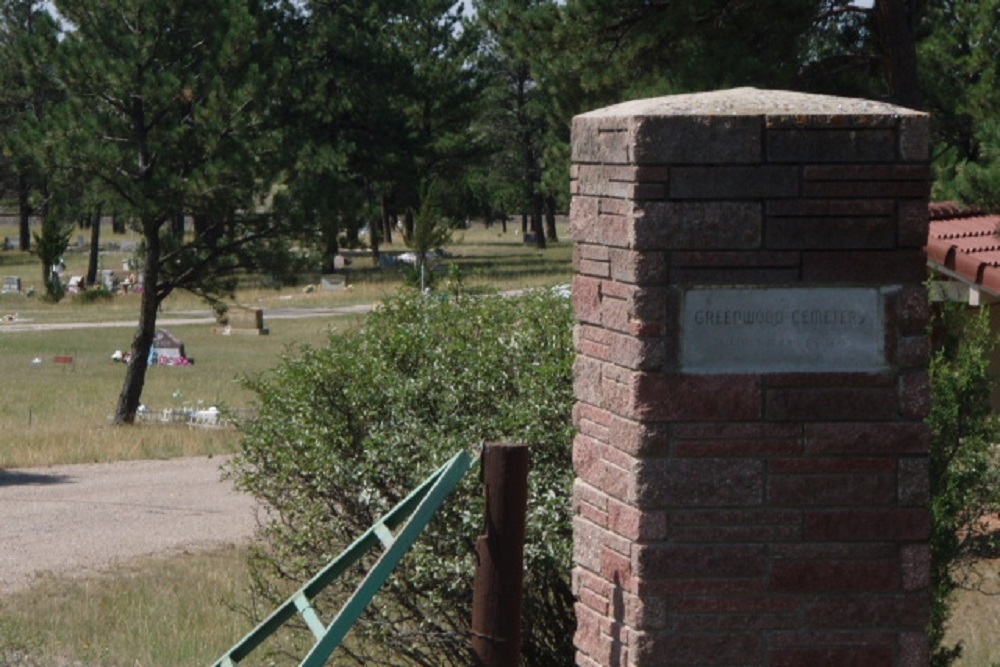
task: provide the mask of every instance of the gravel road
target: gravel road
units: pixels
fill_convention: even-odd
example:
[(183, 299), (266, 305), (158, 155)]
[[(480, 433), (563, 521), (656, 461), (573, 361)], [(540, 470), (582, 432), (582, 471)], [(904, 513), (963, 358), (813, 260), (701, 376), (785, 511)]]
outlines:
[(256, 527), (255, 500), (234, 491), (230, 482), (221, 480), (220, 469), (226, 458), (197, 457), (168, 460), (123, 462), (0, 470), (0, 595), (27, 587), (40, 572), (82, 575), (104, 572), (119, 562), (181, 549), (207, 548), (249, 541)]

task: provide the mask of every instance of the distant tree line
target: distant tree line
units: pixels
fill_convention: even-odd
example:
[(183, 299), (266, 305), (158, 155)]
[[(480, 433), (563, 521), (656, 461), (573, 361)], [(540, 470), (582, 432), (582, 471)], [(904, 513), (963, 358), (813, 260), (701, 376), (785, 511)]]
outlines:
[[(473, 0), (468, 11), (458, 0), (120, 0), (7, 0), (0, 9), (0, 193), (21, 218), (19, 246), (40, 251), (46, 281), (74, 226), (89, 229), (93, 247), (99, 243), (102, 217), (112, 215), (140, 236), (145, 291), (130, 370), (115, 419), (122, 424), (134, 418), (158, 305), (176, 288), (216, 299), (232, 290), (237, 273), (253, 267), (276, 275), (295, 270), (296, 254), (307, 248), (327, 271), (342, 244), (355, 244), (363, 228), (374, 259), (385, 244), (412, 237), (419, 218), (446, 225), (476, 218), (505, 225), (513, 215), (541, 248), (556, 239), (555, 215), (568, 207), (569, 128), (572, 115), (626, 99), (747, 85), (884, 99), (932, 111), (939, 194), (1000, 207), (1000, 177), (995, 166), (1000, 131), (992, 116), (1000, 104), (997, 1), (876, 0), (870, 9), (842, 0), (699, 0), (651, 3), (644, 0)], [(32, 239), (28, 219), (42, 220)]]

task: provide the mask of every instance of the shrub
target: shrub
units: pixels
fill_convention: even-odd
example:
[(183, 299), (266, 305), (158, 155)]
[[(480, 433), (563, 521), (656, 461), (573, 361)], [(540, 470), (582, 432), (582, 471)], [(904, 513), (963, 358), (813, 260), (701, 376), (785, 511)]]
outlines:
[[(273, 372), (247, 381), (259, 398), (259, 415), (248, 425), (232, 470), (239, 485), (272, 507), (275, 520), (264, 527), (266, 541), (253, 560), (259, 590), (272, 604), (288, 595), (289, 581), (300, 585), (459, 449), (477, 450), (486, 441), (520, 441), (532, 445), (526, 556), (523, 665), (549, 667), (572, 664), (574, 623), (569, 579), (572, 545), (570, 514), (571, 485), (572, 313), (569, 300), (544, 291), (513, 298), (455, 296), (445, 299), (409, 295), (392, 299), (352, 335), (332, 335), (327, 348), (306, 348), (286, 357)], [(471, 665), (469, 631), (475, 538), (483, 532), (482, 486), (471, 473), (449, 498), (353, 631), (359, 639), (345, 652), (361, 664), (398, 664), (388, 655), (420, 665)], [(335, 599), (318, 601), (326, 615), (337, 608)]]
[(99, 285), (90, 287), (83, 291), (79, 292), (72, 297), (72, 302), (81, 304), (106, 303), (114, 300), (114, 294), (102, 285)]
[(996, 453), (996, 443), (1000, 443), (1000, 423), (989, 405), (993, 384), (989, 370), (990, 357), (998, 342), (990, 328), (988, 312), (985, 308), (976, 316), (968, 315), (961, 305), (946, 303), (936, 323), (938, 344), (931, 360), (932, 402), (928, 420), (933, 436), (930, 458), (930, 485), (933, 525), (931, 545), (932, 606), (929, 633), (933, 649), (932, 666), (941, 667), (952, 664), (961, 653), (961, 645), (947, 646), (943, 644), (952, 593), (959, 587), (976, 588), (975, 563), (984, 557), (996, 557), (997, 537), (990, 519), (1000, 511), (1000, 465)]

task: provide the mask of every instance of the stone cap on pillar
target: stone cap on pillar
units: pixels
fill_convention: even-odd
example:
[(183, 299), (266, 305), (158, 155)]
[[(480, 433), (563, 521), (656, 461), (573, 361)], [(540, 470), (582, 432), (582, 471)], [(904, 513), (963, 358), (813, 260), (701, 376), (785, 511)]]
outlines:
[[(622, 164), (686, 163), (691, 164), (746, 162), (760, 163), (766, 149), (771, 162), (794, 161), (790, 155), (783, 159), (780, 138), (772, 151), (763, 140), (764, 130), (789, 130), (856, 129), (862, 131), (899, 133), (883, 144), (883, 148), (862, 156), (846, 154), (840, 156), (844, 161), (889, 162), (926, 162), (929, 117), (926, 113), (879, 101), (745, 87), (725, 90), (628, 101), (579, 115), (573, 119), (573, 161), (579, 163)], [(839, 159), (835, 150), (831, 157)]]

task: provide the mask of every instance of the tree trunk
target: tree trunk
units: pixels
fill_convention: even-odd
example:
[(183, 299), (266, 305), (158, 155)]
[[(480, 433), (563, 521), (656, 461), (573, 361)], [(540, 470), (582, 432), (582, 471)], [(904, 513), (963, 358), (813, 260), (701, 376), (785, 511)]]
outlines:
[(97, 274), (99, 262), (99, 250), (101, 217), (101, 211), (99, 207), (95, 213), (91, 223), (91, 228), (90, 245), (88, 261), (88, 267), (85, 280), (87, 286), (93, 286), (97, 280)]
[(555, 198), (547, 195), (544, 199), (546, 230), (546, 235), (547, 241), (555, 243), (558, 239), (556, 225), (556, 213), (555, 209), (556, 205)]
[(414, 215), (412, 207), (408, 207), (404, 216), (404, 237), (408, 239), (412, 238), (414, 230)]
[(875, 5), (877, 28), (882, 47), (884, 64), (893, 102), (899, 105), (919, 110), (923, 106), (918, 77), (915, 32), (914, 27), (917, 19), (915, 3), (910, 0), (877, 0)]
[(30, 187), (26, 176), (21, 172), (18, 176), (18, 190), (19, 236), (19, 248), (23, 251), (29, 251), (31, 247), (30, 220), (32, 209), (29, 198), (30, 194)]
[(126, 231), (126, 226), (124, 221), (122, 220), (117, 212), (112, 212), (112, 232), (115, 234), (124, 234)]
[(151, 233), (145, 233), (146, 252), (143, 264), (144, 284), (140, 306), (139, 320), (131, 346), (129, 362), (112, 423), (117, 426), (134, 423), (136, 413), (139, 407), (149, 360), (149, 355), (155, 335), (157, 313), (160, 302), (157, 288), (159, 281), (158, 277), (160, 249), (158, 232), (154, 229)]
[(335, 220), (324, 225), (323, 234), (323, 253), (321, 263), (321, 274), (330, 274), (335, 272), (334, 257), (338, 254), (339, 250), (338, 239), (339, 227)]
[(384, 195), (381, 200), (382, 232), (382, 241), (387, 244), (392, 244), (392, 229), (394, 222), (395, 215), (392, 213), (388, 196)]
[(532, 230), (535, 236), (536, 247), (541, 250), (547, 249), (546, 240), (543, 225), (543, 206), (542, 197), (539, 193), (532, 196), (532, 212), (531, 216), (532, 226)]

